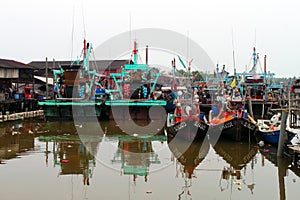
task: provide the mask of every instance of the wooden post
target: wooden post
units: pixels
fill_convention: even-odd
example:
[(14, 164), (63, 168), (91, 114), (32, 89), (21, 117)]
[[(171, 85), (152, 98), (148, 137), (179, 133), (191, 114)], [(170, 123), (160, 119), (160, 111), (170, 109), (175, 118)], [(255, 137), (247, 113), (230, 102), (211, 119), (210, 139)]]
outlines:
[(48, 99), (48, 93), (49, 95), (48, 91), (49, 93), (48, 86), (48, 60), (46, 56), (46, 99)]
[(248, 106), (249, 112), (252, 118), (254, 118), (252, 107), (251, 92), (251, 87), (247, 87), (246, 96), (248, 95)]
[(279, 188), (279, 192), (280, 198), (278, 199), (283, 200), (287, 199), (286, 198), (285, 187), (284, 178), (286, 175), (287, 168), (285, 163), (283, 159), (284, 158), (279, 157), (277, 158), (278, 168), (278, 172)]
[[(51, 72), (52, 70), (52, 73), (55, 68), (55, 60), (53, 57), (53, 63)], [(54, 85), (55, 87), (54, 78), (53, 81), (53, 89), (52, 87), (53, 90), (52, 91), (54, 92)], [(54, 98), (55, 94), (53, 93), (53, 97), (55, 100), (55, 96)], [(53, 77), (52, 76), (52, 78), (53, 78)]]
[(264, 115), (265, 105), (265, 96), (264, 99), (262, 106), (262, 113), (261, 118), (264, 119)]
[(248, 99), (248, 106), (251, 117), (254, 118), (253, 114), (252, 105), (251, 96), (249, 96)]
[(279, 139), (277, 152), (277, 156), (282, 156), (283, 154), (283, 150), (284, 142), (285, 142), (287, 138), (286, 129), (286, 122), (288, 113), (287, 110), (283, 110), (282, 113), (281, 121), (281, 125)]
[(35, 80), (34, 76), (35, 72), (34, 71), (36, 70), (33, 70), (32, 73), (33, 82), (32, 93), (32, 98), (35, 98)]

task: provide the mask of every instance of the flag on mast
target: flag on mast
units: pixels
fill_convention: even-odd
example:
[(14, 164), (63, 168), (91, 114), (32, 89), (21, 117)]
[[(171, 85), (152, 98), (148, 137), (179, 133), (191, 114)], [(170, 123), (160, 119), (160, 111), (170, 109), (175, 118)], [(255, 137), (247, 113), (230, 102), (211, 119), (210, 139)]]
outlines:
[(188, 63), (189, 67), (190, 67), (193, 61), (193, 59), (191, 59)]
[(230, 85), (231, 88), (235, 87), (237, 84), (237, 82), (236, 77), (234, 77), (231, 84)]
[(178, 58), (183, 67), (186, 68), (186, 66), (180, 56), (178, 56)]

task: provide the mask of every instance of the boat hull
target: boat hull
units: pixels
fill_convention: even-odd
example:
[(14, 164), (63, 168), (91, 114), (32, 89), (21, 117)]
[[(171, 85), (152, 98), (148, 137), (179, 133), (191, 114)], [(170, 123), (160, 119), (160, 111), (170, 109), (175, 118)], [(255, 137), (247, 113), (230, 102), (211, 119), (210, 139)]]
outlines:
[(204, 115), (208, 115), (210, 110), (212, 110), (212, 104), (200, 104), (200, 108), (201, 112), (204, 112), (206, 114)]
[(166, 106), (166, 101), (160, 100), (114, 100), (110, 101), (106, 101), (105, 104), (105, 112), (104, 116), (108, 119), (113, 120), (126, 120), (130, 119), (135, 120), (158, 120), (165, 121), (166, 115), (166, 111), (164, 107)]
[(79, 119), (83, 119), (85, 120), (99, 118), (101, 115), (103, 109), (102, 102), (88, 101), (75, 102), (69, 101), (62, 101), (50, 100), (48, 101), (43, 101), (39, 102), (39, 104), (43, 109), (47, 120), (73, 120), (74, 118)]
[(205, 123), (201, 121), (199, 121), (195, 119), (186, 119), (188, 120), (183, 120), (174, 124), (174, 125), (167, 127), (166, 128), (168, 138), (177, 138), (181, 140), (190, 141), (190, 142), (197, 141), (202, 139), (206, 136), (209, 126)]
[(229, 120), (217, 125), (213, 125), (211, 128), (213, 129), (210, 132), (210, 137), (212, 137), (212, 134), (216, 134), (217, 132), (221, 131), (220, 137), (223, 137), (231, 139), (235, 141), (238, 141), (249, 140), (249, 138), (254, 138), (257, 129), (256, 125), (247, 119), (243, 118), (231, 118), (233, 119)]
[(262, 138), (265, 142), (272, 144), (278, 144), (279, 140), (280, 130), (275, 130), (277, 131), (268, 132), (264, 132), (260, 131)]

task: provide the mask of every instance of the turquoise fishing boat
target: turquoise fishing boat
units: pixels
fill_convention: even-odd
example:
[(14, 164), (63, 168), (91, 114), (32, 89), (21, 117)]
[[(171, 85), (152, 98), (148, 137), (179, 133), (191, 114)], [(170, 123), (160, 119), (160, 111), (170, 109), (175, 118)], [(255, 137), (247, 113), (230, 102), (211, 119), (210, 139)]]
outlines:
[(89, 63), (89, 59), (92, 49), (92, 45), (84, 40), (83, 59), (72, 62), (68, 65), (62, 65), (59, 70), (53, 70), (54, 77), (54, 99), (48, 99), (39, 101), (39, 105), (44, 109), (45, 113), (45, 117), (50, 120), (53, 119), (72, 119), (75, 117), (85, 119), (89, 118), (100, 117), (103, 103), (105, 98), (105, 95), (100, 98), (95, 98), (95, 91), (94, 93), (96, 87), (102, 87), (98, 80), (103, 76), (97, 73), (96, 69), (90, 71)]
[(259, 73), (257, 69), (260, 63), (259, 55), (256, 51), (256, 47), (253, 48), (252, 61), (253, 65), (250, 71), (241, 73), (235, 73), (236, 80), (235, 84), (243, 95), (249, 97), (246, 106), (248, 110), (253, 111), (253, 117), (258, 118), (266, 118), (266, 114), (267, 114), (270, 108), (279, 108), (278, 97), (278, 91), (284, 86), (274, 83), (272, 80), (276, 73), (267, 72), (266, 56), (264, 56), (264, 66)]
[[(128, 64), (123, 65), (120, 73), (109, 73), (109, 79), (112, 80), (107, 91), (109, 99), (105, 101), (106, 113), (106, 117), (109, 119), (117, 119), (126, 120), (130, 119), (137, 120), (159, 120), (165, 120), (165, 111), (169, 97), (168, 94), (172, 91), (162, 91), (161, 86), (157, 82), (161, 74), (155, 71), (150, 69), (148, 63), (144, 64), (140, 64), (137, 62), (138, 52), (138, 46), (135, 40), (133, 52), (132, 50), (133, 60)], [(148, 48), (146, 50), (146, 61), (147, 57)], [(149, 114), (151, 108), (151, 117)]]

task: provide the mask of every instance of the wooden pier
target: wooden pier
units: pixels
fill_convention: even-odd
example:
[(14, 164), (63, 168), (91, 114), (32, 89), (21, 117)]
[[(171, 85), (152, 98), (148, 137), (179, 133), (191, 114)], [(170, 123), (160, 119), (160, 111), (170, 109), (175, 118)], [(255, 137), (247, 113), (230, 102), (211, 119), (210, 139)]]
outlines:
[(38, 100), (36, 99), (29, 99), (23, 98), (25, 99), (21, 99), (15, 100), (16, 99), (11, 99), (0, 101), (0, 122), (11, 121), (19, 120), (23, 120), (27, 118), (42, 117), (44, 116), (44, 111), (39, 109)]
[(285, 155), (292, 159), (294, 164), (294, 166), (299, 167), (300, 167), (299, 158), (300, 160), (300, 145), (286, 145)]
[(0, 123), (2, 122), (11, 121), (22, 120), (30, 118), (34, 118), (38, 117), (43, 118), (44, 116), (44, 110), (36, 110), (34, 111), (30, 111), (17, 113), (9, 114), (9, 112), (8, 112), (4, 115), (3, 116), (0, 112)]

